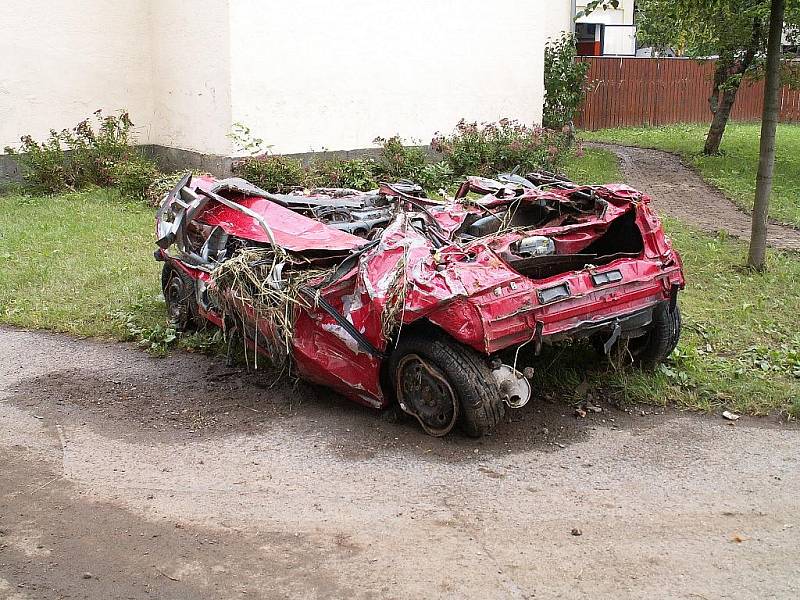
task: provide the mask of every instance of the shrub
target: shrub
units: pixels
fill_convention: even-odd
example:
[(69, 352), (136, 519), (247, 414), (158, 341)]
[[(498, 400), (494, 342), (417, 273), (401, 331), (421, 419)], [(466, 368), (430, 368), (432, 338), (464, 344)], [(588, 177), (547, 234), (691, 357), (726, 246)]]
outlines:
[(102, 110), (94, 112), (95, 125), (88, 117), (69, 130), (65, 129), (60, 132), (53, 130), (44, 142), (36, 142), (30, 135), (22, 136), (20, 149), (5, 147), (7, 154), (16, 155), (24, 176), (29, 185), (38, 191), (56, 192), (68, 189), (78, 189), (88, 185), (109, 186), (117, 184), (116, 174), (118, 165), (132, 158), (139, 160), (131, 143), (131, 131), (133, 124), (127, 112), (122, 111), (119, 115), (102, 116)]
[(401, 137), (397, 135), (389, 138), (376, 138), (372, 141), (382, 147), (380, 157), (376, 164), (376, 174), (380, 179), (389, 180), (408, 179), (416, 182), (426, 164), (426, 153), (423, 148), (412, 146), (405, 146)]
[(163, 176), (153, 161), (140, 154), (133, 154), (126, 160), (116, 164), (113, 172), (113, 176), (118, 186), (121, 195), (125, 198), (141, 200), (148, 200), (148, 191), (152, 183)]
[(279, 192), (284, 192), (306, 184), (307, 174), (300, 160), (280, 155), (263, 155), (263, 156), (243, 158), (235, 163), (233, 169), (236, 174), (244, 178), (268, 191)]
[(96, 130), (89, 119), (82, 120), (74, 129), (62, 131), (61, 138), (67, 149), (71, 151), (67, 158), (75, 174), (77, 187), (82, 187), (91, 183), (105, 188), (116, 184), (115, 171), (118, 164), (132, 158), (135, 152), (131, 142), (130, 135), (133, 124), (127, 112), (121, 112), (119, 116), (103, 116), (99, 109), (94, 114), (97, 125)]
[(496, 123), (467, 123), (462, 119), (458, 124), (453, 134), (449, 136), (438, 134), (432, 139), (431, 146), (434, 151), (441, 153), (455, 176), (476, 175), (491, 177), (519, 166), (523, 172), (541, 169), (556, 170), (563, 160), (565, 153), (569, 146), (569, 137), (564, 132), (523, 125), (514, 120), (503, 119)]
[(584, 62), (576, 62), (576, 42), (573, 35), (565, 33), (556, 39), (548, 41), (545, 47), (544, 67), (545, 89), (545, 102), (543, 112), (543, 124), (548, 127), (561, 128), (572, 123), (575, 114), (580, 107), (584, 99), (586, 90), (586, 78), (589, 64)]
[(453, 183), (454, 177), (453, 170), (448, 162), (443, 160), (435, 163), (431, 163), (424, 165), (414, 181), (427, 190), (433, 192), (446, 187)]
[(74, 189), (75, 180), (71, 173), (67, 171), (59, 135), (55, 130), (51, 130), (50, 136), (46, 141), (39, 143), (35, 141), (28, 135), (21, 137), (21, 145), (19, 149), (7, 147), (3, 150), (8, 154), (16, 156), (24, 179), (34, 191), (49, 192), (57, 192), (66, 189)]
[[(149, 206), (159, 206), (167, 193), (172, 190), (185, 175), (188, 170), (182, 170), (167, 174), (161, 173), (149, 183), (144, 198)], [(210, 174), (200, 171), (195, 170), (191, 172), (195, 176), (205, 176)]]
[(372, 158), (364, 157), (363, 158), (322, 160), (315, 163), (311, 169), (310, 183), (316, 186), (325, 187), (341, 187), (362, 190), (375, 189), (378, 185), (375, 175), (376, 169), (376, 163)]

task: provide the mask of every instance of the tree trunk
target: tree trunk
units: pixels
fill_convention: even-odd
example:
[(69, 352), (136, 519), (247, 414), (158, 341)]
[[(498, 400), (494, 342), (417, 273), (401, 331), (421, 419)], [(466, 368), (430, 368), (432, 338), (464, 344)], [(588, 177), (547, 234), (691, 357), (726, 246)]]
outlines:
[(714, 116), (707, 136), (703, 151), (705, 155), (719, 155), (721, 142), (741, 83), (741, 78), (751, 66), (761, 45), (762, 33), (762, 21), (758, 18), (754, 18), (752, 23), (751, 36), (742, 56), (738, 58), (736, 53), (724, 55), (722, 52), (717, 60), (714, 74), (713, 87), (709, 102), (710, 109)]
[(739, 85), (732, 89), (727, 88), (721, 92), (721, 98), (719, 98), (709, 131), (707, 135), (703, 151), (704, 155), (714, 155), (719, 154), (722, 138), (734, 104)]
[(754, 207), (752, 215), (751, 236), (748, 259), (748, 267), (758, 271), (764, 271), (766, 264), (766, 243), (769, 197), (771, 192), (775, 158), (775, 141), (779, 112), (781, 42), (785, 8), (785, 0), (772, 0), (771, 4), (763, 114), (761, 131), (759, 160)]

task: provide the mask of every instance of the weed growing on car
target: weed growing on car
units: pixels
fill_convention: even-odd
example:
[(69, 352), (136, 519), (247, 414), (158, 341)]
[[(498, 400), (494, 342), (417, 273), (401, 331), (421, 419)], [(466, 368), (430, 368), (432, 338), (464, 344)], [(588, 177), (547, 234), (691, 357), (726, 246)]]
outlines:
[[(224, 320), (233, 322), (235, 327), (244, 327), (237, 317), (245, 306), (254, 310), (254, 323), (270, 324), (255, 334), (249, 334), (269, 357), (273, 365), (279, 369), (284, 367), (290, 355), (297, 306), (309, 306), (309, 299), (299, 290), (329, 273), (331, 269), (294, 268), (293, 260), (285, 254), (278, 255), (272, 248), (245, 248), (217, 267), (211, 275), (215, 285), (209, 291), (217, 306), (221, 307)], [(272, 277), (274, 273), (281, 273), (280, 281), (275, 281)], [(256, 353), (253, 357), (254, 365), (258, 366)], [(280, 263), (282, 268), (275, 268)]]

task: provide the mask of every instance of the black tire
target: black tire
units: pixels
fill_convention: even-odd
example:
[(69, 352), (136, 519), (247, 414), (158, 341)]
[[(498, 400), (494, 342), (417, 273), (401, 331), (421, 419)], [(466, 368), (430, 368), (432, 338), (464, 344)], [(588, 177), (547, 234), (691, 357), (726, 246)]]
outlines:
[(176, 330), (182, 332), (197, 329), (200, 322), (195, 294), (195, 285), (193, 280), (185, 274), (165, 263), (162, 270), (162, 288), (169, 317), (172, 324)]
[(645, 335), (628, 341), (628, 349), (636, 364), (642, 368), (651, 369), (664, 362), (677, 346), (680, 337), (682, 324), (680, 311), (678, 305), (670, 312), (669, 302), (660, 302), (654, 309), (651, 327)]
[(427, 330), (408, 333), (403, 336), (389, 359), (389, 375), (399, 403), (403, 403), (404, 388), (398, 379), (404, 376), (400, 371), (405, 360), (412, 360), (416, 357), (424, 359), (427, 366), (445, 379), (456, 399), (455, 414), (452, 423), (441, 423), (442, 427), (436, 430), (437, 423), (425, 423), (419, 414), (415, 415), (428, 434), (439, 436), (447, 434), (456, 422), (468, 436), (476, 438), (482, 437), (494, 429), (504, 417), (505, 405), (501, 399), (498, 386), (485, 360), (480, 354), (448, 337), (443, 332)]

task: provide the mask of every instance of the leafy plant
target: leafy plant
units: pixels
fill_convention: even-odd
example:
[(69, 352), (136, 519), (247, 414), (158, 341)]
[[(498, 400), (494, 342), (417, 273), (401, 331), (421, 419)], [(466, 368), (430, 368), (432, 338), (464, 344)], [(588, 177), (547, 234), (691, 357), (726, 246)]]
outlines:
[(448, 186), (453, 183), (454, 179), (453, 169), (447, 161), (442, 160), (434, 163), (429, 163), (423, 166), (414, 180), (426, 190), (431, 191), (437, 191)]
[(416, 146), (405, 146), (403, 140), (398, 134), (389, 138), (376, 137), (373, 142), (381, 146), (381, 153), (376, 165), (376, 173), (379, 178), (387, 180), (409, 179), (415, 181), (417, 180), (426, 163), (426, 153), (424, 149)]
[(432, 139), (431, 146), (434, 151), (441, 153), (455, 176), (476, 175), (491, 177), (519, 166), (524, 171), (543, 169), (554, 170), (558, 168), (566, 157), (566, 151), (569, 147), (569, 137), (563, 132), (537, 127), (531, 127), (509, 119), (502, 119), (496, 123), (469, 123), (462, 119), (457, 125), (453, 134), (449, 136), (438, 134)]
[(149, 201), (149, 190), (154, 181), (158, 180), (163, 176), (154, 162), (140, 154), (133, 154), (127, 160), (117, 163), (114, 168), (113, 175), (121, 194), (124, 198)]
[(321, 160), (312, 165), (310, 180), (314, 185), (324, 187), (342, 187), (363, 190), (375, 189), (378, 185), (375, 175), (376, 169), (376, 163), (374, 159), (367, 157), (362, 158)]
[(226, 136), (233, 141), (239, 151), (251, 156), (261, 155), (269, 151), (272, 146), (264, 146), (264, 140), (260, 138), (255, 137), (250, 128), (240, 122), (236, 122), (232, 126), (231, 132)]
[(38, 143), (29, 135), (21, 136), (21, 146), (17, 149), (8, 146), (4, 150), (7, 154), (16, 156), (24, 178), (34, 191), (47, 192), (55, 192), (73, 188), (75, 179), (68, 173), (65, 165), (64, 156), (58, 132), (51, 130), (49, 138), (43, 142)]
[(75, 190), (91, 185), (105, 187), (117, 184), (117, 168), (122, 162), (137, 158), (131, 139), (132, 122), (127, 112), (123, 111), (118, 115), (103, 116), (102, 110), (94, 112), (94, 124), (89, 117), (80, 122), (73, 128), (60, 131), (51, 130), (48, 138), (42, 142), (37, 142), (30, 135), (22, 136), (20, 148), (5, 147), (5, 152), (16, 156), (28, 184), (37, 191), (51, 193), (66, 190)]
[(571, 124), (576, 113), (584, 100), (586, 80), (589, 64), (585, 62), (576, 62), (576, 41), (574, 35), (563, 33), (558, 39), (548, 41), (545, 47), (544, 66), (545, 99), (542, 122), (546, 127), (561, 128)]
[(244, 158), (234, 163), (233, 169), (236, 174), (269, 191), (284, 192), (296, 187), (305, 185), (307, 178), (307, 174), (300, 160), (280, 155), (264, 155)]

